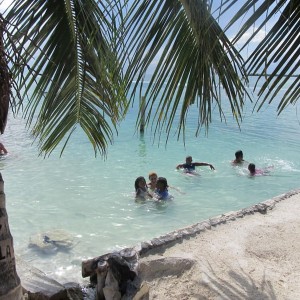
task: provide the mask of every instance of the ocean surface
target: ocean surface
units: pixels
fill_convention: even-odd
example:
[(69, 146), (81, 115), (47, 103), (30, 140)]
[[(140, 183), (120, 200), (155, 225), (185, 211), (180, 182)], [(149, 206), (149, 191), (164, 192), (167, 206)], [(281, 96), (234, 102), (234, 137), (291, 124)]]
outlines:
[[(48, 158), (39, 157), (37, 147), (30, 134), (25, 128), (25, 121), (19, 116), (15, 118), (10, 114), (5, 134), (0, 137), (10, 154), (0, 160), (0, 170), (4, 179), (10, 229), (14, 238), (15, 254), (60, 282), (83, 281), (81, 274), (81, 261), (126, 247), (138, 245), (139, 243), (220, 214), (244, 208), (299, 187), (300, 179), (300, 125), (297, 106), (290, 106), (278, 117), (276, 111), (276, 105), (285, 91), (284, 88), (271, 105), (266, 105), (259, 113), (253, 112), (254, 104), (247, 102), (243, 112), (243, 121), (239, 127), (231, 115), (223, 94), (226, 122), (221, 122), (217, 111), (214, 112), (212, 122), (207, 135), (203, 129), (197, 138), (195, 135), (197, 122), (197, 107), (192, 107), (188, 115), (185, 144), (172, 133), (166, 145), (164, 135), (154, 139), (149, 126), (142, 136), (135, 128), (138, 100), (121, 124), (113, 145), (109, 146), (106, 159), (100, 156), (95, 158), (92, 147), (80, 130), (72, 139), (61, 158), (57, 150)], [(139, 176), (144, 176), (147, 180), (150, 171), (156, 171), (159, 176), (166, 177), (171, 187), (169, 191), (175, 199), (160, 205), (149, 200), (144, 203), (136, 203), (134, 197), (134, 181)], [(238, 168), (231, 165), (235, 151), (240, 149), (244, 151), (244, 160), (255, 163), (258, 168), (272, 167), (268, 176), (249, 177), (246, 164)], [(209, 167), (197, 167), (198, 176), (188, 176), (176, 169), (176, 165), (184, 162), (187, 155), (191, 155), (194, 161), (209, 162), (216, 168), (212, 172)], [(45, 237), (55, 240), (65, 239), (65, 243), (42, 248)], [(56, 238), (59, 231), (60, 238)]]

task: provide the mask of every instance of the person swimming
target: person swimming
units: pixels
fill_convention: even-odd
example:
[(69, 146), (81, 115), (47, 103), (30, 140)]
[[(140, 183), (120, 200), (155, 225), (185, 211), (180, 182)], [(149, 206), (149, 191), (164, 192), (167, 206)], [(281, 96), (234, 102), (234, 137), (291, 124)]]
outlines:
[(271, 168), (273, 168), (273, 166), (268, 167), (263, 169), (257, 169), (254, 163), (249, 163), (248, 167), (248, 171), (251, 173), (248, 175), (252, 176), (263, 175), (268, 175), (268, 172), (269, 174)]
[(212, 164), (203, 162), (191, 162), (193, 161), (192, 156), (187, 156), (186, 158), (186, 162), (182, 164), (177, 165), (176, 168), (177, 169), (184, 169), (184, 171), (189, 172), (194, 172), (196, 166), (208, 166), (212, 169), (210, 170), (215, 170), (215, 169)]
[(233, 165), (240, 165), (244, 163), (246, 161), (243, 158), (243, 154), (242, 150), (239, 150), (235, 152), (235, 158), (232, 162)]

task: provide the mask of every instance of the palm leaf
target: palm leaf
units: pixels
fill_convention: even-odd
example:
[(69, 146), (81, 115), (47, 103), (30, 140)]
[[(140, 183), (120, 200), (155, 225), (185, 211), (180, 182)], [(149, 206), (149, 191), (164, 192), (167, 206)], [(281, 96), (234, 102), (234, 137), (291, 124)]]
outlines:
[[(270, 103), (274, 100), (283, 87), (289, 87), (278, 105), (278, 115), (289, 104), (293, 104), (299, 99), (300, 93), (299, 84), (300, 76), (299, 72), (300, 62), (299, 58), (300, 52), (300, 2), (296, 0), (265, 1), (252, 12), (254, 5), (257, 1), (252, 0), (245, 2), (243, 7), (239, 10), (229, 24), (231, 26), (247, 13), (250, 8), (252, 13), (249, 18), (245, 20), (244, 24), (236, 36), (235, 43), (242, 37), (245, 32), (251, 28), (255, 24), (259, 24), (254, 31), (252, 35), (246, 42), (244, 47), (249, 44), (259, 31), (270, 22), (270, 20), (276, 18), (276, 22), (246, 61), (248, 74), (257, 75), (257, 84), (260, 80), (262, 84), (258, 91), (259, 100), (257, 110), (259, 110), (267, 101)], [(274, 70), (270, 71), (271, 67)], [(292, 84), (287, 84), (292, 81)]]
[(28, 126), (34, 124), (32, 132), (39, 141), (40, 153), (50, 154), (60, 142), (65, 141), (64, 145), (79, 125), (92, 143), (96, 155), (98, 151), (104, 156), (108, 143), (113, 143), (113, 135), (116, 131), (118, 122), (123, 118), (127, 105), (123, 87), (122, 75), (117, 58), (117, 27), (120, 21), (116, 21), (116, 16), (122, 16), (122, 9), (112, 1), (74, 0), (65, 1), (61, 0), (46, 1), (40, 0), (22, 1), (18, 0), (14, 3), (7, 16), (9, 21), (13, 39), (7, 41), (7, 46), (11, 53), (19, 56), (19, 64), (15, 64), (13, 70), (13, 76), (19, 83), (19, 88), (24, 90), (24, 95), (29, 95), (29, 100), (25, 107), (24, 115), (28, 121)]
[(223, 118), (222, 103), (225, 99), (221, 99), (219, 93), (219, 84), (224, 89), (231, 107), (231, 110), (238, 123), (241, 119), (241, 112), (244, 101), (244, 97), (247, 93), (245, 83), (241, 78), (247, 79), (243, 67), (243, 60), (214, 18), (209, 10), (208, 1), (195, 0), (187, 1), (171, 0), (167, 1), (159, 0), (156, 1), (136, 1), (133, 6), (126, 21), (126, 31), (128, 35), (126, 56), (124, 60), (128, 59), (129, 63), (127, 74), (128, 83), (135, 79), (136, 83), (132, 91), (133, 96), (136, 92), (139, 84), (156, 56), (160, 57), (145, 94), (148, 112), (146, 120), (148, 124), (152, 118), (155, 132), (161, 132), (164, 128), (169, 135), (174, 120), (179, 113), (178, 130), (178, 137), (182, 133), (184, 138), (184, 132), (188, 111), (191, 106), (196, 105), (198, 110), (198, 129), (205, 125), (207, 129), (212, 119), (212, 112), (215, 106)]

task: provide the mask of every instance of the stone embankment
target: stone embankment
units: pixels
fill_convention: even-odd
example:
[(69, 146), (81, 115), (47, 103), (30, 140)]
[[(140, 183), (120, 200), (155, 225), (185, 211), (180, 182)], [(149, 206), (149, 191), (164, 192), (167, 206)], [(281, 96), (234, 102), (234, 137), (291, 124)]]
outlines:
[[(110, 253), (82, 262), (82, 277), (89, 277), (96, 286), (98, 299), (132, 299), (136, 300), (149, 299), (261, 299), (300, 299), (300, 242), (299, 238), (300, 230), (300, 190), (296, 190), (238, 211), (226, 213), (142, 243), (138, 246), (115, 253)], [(83, 295), (80, 287), (76, 285), (67, 287), (43, 277), (39, 271), (28, 273), (21, 269), (18, 261), (17, 265), (22, 284), (32, 297), (27, 299), (82, 299)], [(33, 298), (34, 294), (44, 295), (46, 298)]]

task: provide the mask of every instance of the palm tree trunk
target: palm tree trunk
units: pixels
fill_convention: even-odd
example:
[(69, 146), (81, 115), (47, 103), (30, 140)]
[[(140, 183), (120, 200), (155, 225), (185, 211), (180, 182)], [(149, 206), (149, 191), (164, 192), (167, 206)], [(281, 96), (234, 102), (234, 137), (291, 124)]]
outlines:
[(8, 217), (6, 209), (5, 197), (4, 188), (4, 181), (0, 172), (0, 300), (19, 300), (23, 299), (22, 292), (22, 288), (20, 283), (20, 279), (16, 271), (16, 263), (14, 255), (13, 238), (9, 230)]

